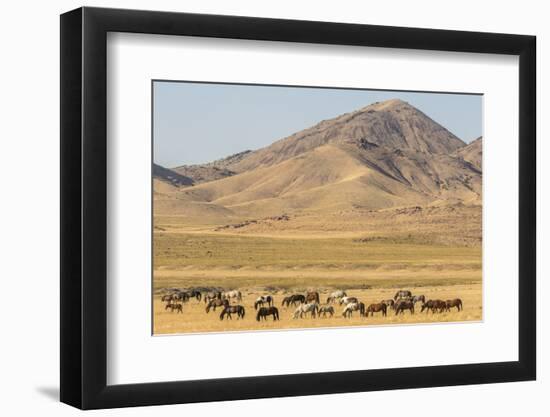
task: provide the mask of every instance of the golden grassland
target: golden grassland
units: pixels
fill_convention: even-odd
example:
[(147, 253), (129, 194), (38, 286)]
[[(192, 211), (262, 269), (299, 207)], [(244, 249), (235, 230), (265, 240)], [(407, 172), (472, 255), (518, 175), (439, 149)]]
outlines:
[[(356, 326), (409, 323), (472, 321), (482, 320), (481, 245), (440, 244), (428, 241), (419, 233), (383, 236), (380, 232), (376, 238), (365, 238), (365, 233), (346, 231), (338, 233), (318, 233), (294, 231), (289, 234), (266, 230), (261, 233), (249, 233), (215, 232), (213, 227), (190, 227), (172, 217), (163, 222), (162, 218), (155, 218), (154, 247), (154, 334), (260, 330), (294, 328)], [(281, 308), (282, 297), (292, 293), (303, 293), (310, 288), (319, 291), (323, 303), (328, 293), (336, 289), (343, 289), (367, 305), (392, 297), (397, 288), (404, 288), (433, 299), (462, 298), (465, 310), (433, 314), (420, 313), (420, 303), (414, 316), (407, 313), (396, 317), (393, 311), (388, 311), (388, 317), (381, 317), (381, 313), (375, 313), (375, 317), (363, 318), (356, 313), (352, 319), (344, 319), (341, 314), (342, 307), (335, 305), (336, 315), (332, 318), (307, 318), (295, 320), (291, 318), (294, 308)], [(165, 310), (159, 296), (165, 288), (183, 288), (196, 286), (238, 289), (244, 294), (241, 304), (246, 308), (245, 320), (219, 320), (220, 310), (206, 314), (204, 303), (193, 300), (185, 304), (183, 315)], [(253, 304), (258, 295), (274, 294), (281, 321), (256, 322)], [(443, 224), (441, 234), (445, 233)]]
[[(417, 323), (452, 322), (477, 321), (482, 320), (481, 291), (481, 282), (462, 285), (445, 285), (434, 287), (408, 287), (413, 293), (423, 294), (428, 298), (444, 300), (460, 296), (464, 304), (464, 309), (460, 313), (454, 307), (451, 312), (435, 313), (420, 312), (421, 303), (417, 303), (415, 314), (406, 313), (396, 316), (394, 311), (389, 309), (385, 318), (381, 313), (374, 313), (374, 316), (362, 317), (356, 311), (350, 319), (342, 316), (343, 305), (333, 304), (336, 313), (332, 318), (328, 317), (293, 319), (294, 307), (281, 307), (282, 298), (290, 291), (281, 290), (274, 293), (275, 305), (279, 309), (280, 321), (273, 321), (271, 317), (266, 321), (256, 321), (256, 312), (253, 305), (256, 298), (263, 293), (255, 289), (244, 289), (242, 302), (237, 303), (245, 307), (245, 319), (237, 319), (235, 314), (231, 320), (220, 320), (221, 308), (205, 313), (205, 303), (193, 299), (184, 304), (183, 314), (165, 310), (165, 303), (161, 302), (159, 295), (154, 297), (154, 334), (162, 334), (262, 330), (356, 326), (408, 324)], [(372, 289), (349, 289), (348, 295), (356, 296), (367, 305), (392, 297), (395, 293), (395, 289), (376, 288)], [(321, 295), (322, 302), (326, 302), (328, 291)]]

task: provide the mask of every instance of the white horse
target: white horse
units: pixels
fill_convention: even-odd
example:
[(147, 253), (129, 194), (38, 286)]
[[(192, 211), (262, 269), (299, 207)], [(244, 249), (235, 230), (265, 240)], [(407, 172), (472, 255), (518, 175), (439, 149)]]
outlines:
[(311, 317), (315, 319), (318, 308), (318, 304), (316, 303), (310, 303), (308, 304), (303, 304), (298, 307), (295, 311), (293, 317), (294, 319), (301, 318), (302, 318), (304, 314), (311, 313)]
[(364, 315), (365, 311), (365, 307), (363, 303), (357, 302), (352, 302), (347, 304), (343, 311), (342, 316), (345, 317), (352, 317), (354, 311), (359, 311), (362, 317)]
[(234, 298), (235, 299), (238, 301), (242, 301), (242, 295), (240, 291), (236, 290), (231, 290), (233, 291), (227, 291), (222, 293), (222, 298), (227, 299), (229, 300)]
[(340, 305), (347, 304), (345, 305), (352, 303), (358, 303), (358, 301), (357, 297), (351, 297), (345, 296), (341, 298), (339, 302)]
[(256, 311), (257, 309), (265, 304), (268, 304), (268, 306), (272, 307), (274, 303), (274, 299), (273, 296), (269, 295), (265, 295), (267, 296), (259, 296), (256, 300), (254, 304), (254, 307)]
[(318, 312), (318, 316), (321, 317), (321, 314), (324, 318), (328, 314), (329, 314), (331, 318), (334, 314), (334, 307), (329, 305), (323, 305), (325, 306), (320, 306)]
[(340, 299), (347, 296), (347, 294), (345, 291), (341, 290), (337, 290), (329, 294), (328, 298), (326, 303), (328, 304), (332, 302), (335, 302)]

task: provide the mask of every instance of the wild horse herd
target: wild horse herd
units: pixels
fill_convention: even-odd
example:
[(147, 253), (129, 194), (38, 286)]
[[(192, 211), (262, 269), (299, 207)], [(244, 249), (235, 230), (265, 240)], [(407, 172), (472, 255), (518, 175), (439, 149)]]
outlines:
[[(387, 317), (388, 311), (393, 311), (395, 315), (409, 313), (414, 315), (416, 305), (420, 303), (420, 312), (442, 313), (455, 308), (461, 312), (463, 308), (463, 304), (460, 298), (446, 300), (434, 299), (428, 299), (423, 295), (414, 295), (408, 290), (398, 290), (392, 298), (383, 300), (377, 303), (372, 303), (367, 306), (356, 297), (350, 296), (343, 290), (338, 290), (329, 294), (324, 304), (322, 304), (319, 292), (311, 290), (303, 294), (293, 294), (282, 298), (281, 307), (295, 309), (292, 315), (293, 319), (329, 317), (335, 316), (335, 307), (342, 309), (341, 315), (345, 318), (351, 318), (356, 311), (361, 317), (373, 317), (375, 312)], [(235, 314), (237, 319), (244, 319), (246, 310), (242, 303), (242, 293), (238, 290), (225, 291), (217, 288), (199, 288), (181, 289), (174, 288), (166, 290), (160, 300), (166, 303), (165, 310), (183, 314), (184, 304), (193, 299), (199, 302), (204, 302), (206, 314), (221, 309), (220, 320), (232, 319)], [(258, 297), (253, 305), (257, 321), (266, 320), (270, 317), (275, 321), (280, 319), (279, 310), (275, 305), (274, 295), (266, 294)]]

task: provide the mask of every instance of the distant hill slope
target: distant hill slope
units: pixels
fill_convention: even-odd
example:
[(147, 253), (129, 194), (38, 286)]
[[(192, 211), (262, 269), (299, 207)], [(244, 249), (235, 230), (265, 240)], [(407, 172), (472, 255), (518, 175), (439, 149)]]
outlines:
[(153, 164), (152, 170), (152, 174), (153, 178), (157, 180), (165, 183), (175, 187), (184, 186), (190, 186), (194, 184), (194, 181), (190, 178), (184, 175), (182, 175), (174, 171), (161, 166), (157, 164)]
[(252, 151), (247, 150), (206, 164), (186, 165), (173, 168), (172, 170), (182, 175), (192, 178), (193, 181), (198, 184), (228, 177), (237, 174), (227, 167), (238, 163)]
[[(414, 107), (400, 100), (388, 100), (320, 123), (256, 151), (247, 151), (209, 164), (175, 168), (180, 173), (184, 173), (194, 180), (195, 186), (178, 189), (170, 203), (171, 209), (184, 213), (192, 208), (206, 207), (217, 216), (265, 217), (285, 213), (326, 213), (350, 209), (363, 209), (376, 210), (394, 207), (419, 206), (434, 204), (479, 203), (481, 198), (481, 143), (468, 145)], [(479, 151), (479, 164), (475, 161)]]
[(479, 137), (466, 146), (457, 150), (455, 153), (455, 155), (472, 164), (474, 167), (480, 171), (482, 171), (482, 137)]

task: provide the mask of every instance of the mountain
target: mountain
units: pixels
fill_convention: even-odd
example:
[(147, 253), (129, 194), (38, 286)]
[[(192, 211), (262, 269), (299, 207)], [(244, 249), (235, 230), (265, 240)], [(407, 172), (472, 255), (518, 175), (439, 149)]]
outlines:
[(404, 151), (408, 150), (436, 154), (448, 154), (464, 146), (464, 142), (420, 111), (402, 100), (395, 99), (382, 102), (375, 103), (356, 111), (342, 115), (332, 119), (323, 121), (310, 128), (303, 130), (276, 142), (265, 148), (248, 153), (245, 157), (236, 162), (228, 164), (227, 168), (236, 172), (243, 172), (260, 166), (273, 165), (311, 150), (322, 145), (331, 144), (354, 143), (367, 147), (371, 144)]
[(257, 218), (288, 213), (331, 213), (344, 210), (378, 210), (395, 207), (421, 206), (462, 202), (477, 203), (481, 200), (481, 165), (475, 163), (476, 151), (481, 157), (481, 143), (467, 145), (449, 131), (409, 104), (400, 100), (388, 100), (322, 122), (256, 151), (247, 151), (209, 164), (176, 168), (177, 172), (193, 179), (195, 186), (177, 189), (170, 204), (183, 214), (192, 209), (192, 216), (213, 213), (218, 219), (226, 217)]
[(455, 156), (459, 157), (466, 161), (470, 163), (477, 169), (481, 172), (482, 170), (482, 137), (479, 137), (466, 146), (455, 151)]
[(227, 168), (230, 166), (236, 164), (253, 151), (247, 150), (206, 164), (186, 165), (173, 168), (172, 170), (179, 174), (189, 177), (197, 184), (212, 181), (231, 176), (237, 173)]
[(153, 164), (152, 173), (153, 179), (164, 183), (171, 187), (190, 186), (194, 184), (194, 181), (190, 178), (186, 176), (180, 174), (157, 164)]

